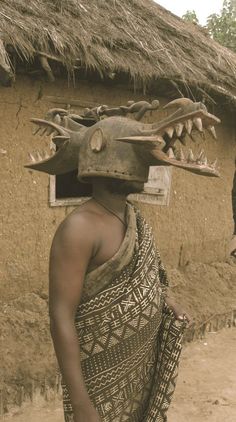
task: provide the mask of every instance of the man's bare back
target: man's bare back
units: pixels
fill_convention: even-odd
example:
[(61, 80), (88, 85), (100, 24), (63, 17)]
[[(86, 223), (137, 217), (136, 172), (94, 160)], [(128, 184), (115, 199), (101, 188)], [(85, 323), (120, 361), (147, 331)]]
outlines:
[[(81, 299), (84, 281), (86, 274), (103, 264), (113, 257), (120, 247), (124, 238), (126, 229), (125, 223), (126, 195), (116, 197), (112, 202), (112, 195), (105, 195), (101, 194), (98, 200), (91, 199), (71, 213), (60, 225), (54, 237), (50, 254), (49, 283), (49, 306), (51, 326), (51, 332), (58, 361), (65, 380), (68, 386), (74, 413), (74, 422), (99, 422), (100, 418), (88, 395), (81, 370), (80, 351), (74, 321), (76, 311)], [(113, 210), (109, 210), (113, 204)]]
[(88, 273), (106, 262), (115, 255), (123, 241), (125, 235), (126, 227), (116, 216), (107, 210), (99, 203), (93, 199), (88, 201), (79, 207), (65, 219), (58, 229), (58, 235), (62, 231), (73, 230), (81, 241), (85, 242), (90, 239), (91, 254), (87, 269)]

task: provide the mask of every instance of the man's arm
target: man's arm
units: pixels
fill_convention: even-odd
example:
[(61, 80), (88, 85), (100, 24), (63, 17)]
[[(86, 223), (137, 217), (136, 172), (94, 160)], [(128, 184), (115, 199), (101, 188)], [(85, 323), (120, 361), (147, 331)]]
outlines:
[(192, 324), (192, 319), (189, 314), (184, 311), (181, 305), (177, 304), (176, 303), (173, 299), (167, 296), (165, 299), (165, 301), (168, 306), (173, 312), (175, 316), (176, 319), (182, 321), (185, 319), (188, 324)]
[(180, 305), (176, 304), (174, 300), (169, 296), (169, 282), (166, 270), (161, 260), (159, 253), (157, 255), (159, 263), (159, 275), (161, 286), (162, 286), (165, 298), (165, 301), (168, 306), (173, 312), (175, 316), (175, 318), (181, 321), (185, 320), (183, 319), (185, 318), (188, 323), (192, 325), (192, 319), (183, 309)]
[(52, 244), (50, 256), (49, 281), (49, 308), (51, 333), (58, 362), (65, 382), (68, 388), (74, 413), (74, 422), (99, 422), (100, 418), (89, 398), (84, 381), (81, 369), (79, 341), (74, 323), (75, 314), (81, 298), (83, 283), (87, 267), (95, 249), (94, 232), (91, 227), (91, 220), (84, 214), (73, 215), (62, 224), (57, 231)]

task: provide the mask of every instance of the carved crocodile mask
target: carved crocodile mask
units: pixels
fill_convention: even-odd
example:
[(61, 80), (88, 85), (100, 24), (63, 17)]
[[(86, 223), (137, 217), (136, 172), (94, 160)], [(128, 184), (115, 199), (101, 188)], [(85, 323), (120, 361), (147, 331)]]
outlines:
[[(111, 108), (105, 105), (92, 109), (86, 109), (83, 116), (71, 114), (67, 111), (62, 109), (54, 109), (49, 111), (45, 120), (39, 119), (31, 119), (38, 126), (36, 132), (41, 136), (46, 135), (51, 137), (52, 142), (56, 145), (56, 149), (51, 156), (43, 152), (29, 153), (31, 162), (25, 167), (51, 174), (62, 174), (78, 168), (78, 175), (82, 179), (93, 176), (101, 176), (114, 177), (147, 182), (149, 166), (175, 166), (201, 175), (212, 176), (219, 176), (215, 161), (210, 163), (205, 155), (204, 151), (200, 151), (195, 158), (191, 149), (186, 155), (181, 148), (177, 150), (176, 145), (178, 139), (184, 144), (186, 135), (191, 136), (194, 131), (198, 131), (204, 136), (205, 131), (208, 131), (212, 138), (216, 139), (216, 132), (214, 126), (221, 122), (218, 118), (208, 112), (204, 104), (194, 102), (186, 98), (181, 98), (168, 103), (164, 108), (171, 114), (157, 122), (151, 124), (140, 122), (146, 111), (158, 109), (159, 101), (155, 100), (150, 104), (144, 100), (136, 103), (129, 101), (126, 106)], [(131, 112), (134, 118), (126, 117)], [(90, 127), (85, 126), (89, 121)]]

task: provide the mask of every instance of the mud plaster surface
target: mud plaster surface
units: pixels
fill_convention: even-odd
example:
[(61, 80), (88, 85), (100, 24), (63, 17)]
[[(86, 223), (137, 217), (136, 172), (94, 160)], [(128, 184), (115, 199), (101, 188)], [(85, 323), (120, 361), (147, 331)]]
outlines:
[[(235, 352), (236, 328), (230, 328), (217, 333), (210, 334), (203, 340), (192, 343), (185, 346), (183, 351), (178, 382), (175, 394), (168, 416), (168, 422), (221, 422), (225, 420), (229, 422), (234, 422), (236, 419), (236, 401), (235, 397), (236, 383), (236, 378), (233, 370), (236, 366), (236, 356)], [(37, 404), (33, 406), (27, 406), (10, 415), (3, 420), (7, 421), (11, 420), (14, 422), (40, 422), (44, 420), (48, 422), (63, 422), (64, 420), (61, 406), (59, 402), (43, 405)]]

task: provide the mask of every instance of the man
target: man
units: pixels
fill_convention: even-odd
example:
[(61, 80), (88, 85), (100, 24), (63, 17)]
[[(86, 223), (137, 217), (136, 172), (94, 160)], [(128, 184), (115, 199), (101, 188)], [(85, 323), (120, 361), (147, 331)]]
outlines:
[[(218, 176), (215, 164), (209, 165), (203, 156), (185, 159), (181, 155), (176, 159), (172, 149), (176, 139), (171, 124), (179, 132), (188, 132), (192, 121), (199, 130), (203, 127), (211, 128), (218, 120), (207, 112), (206, 108), (200, 103), (196, 105), (186, 98), (170, 104), (176, 111), (158, 124), (148, 125), (123, 117), (108, 117), (87, 128), (78, 123), (80, 116), (72, 118), (62, 110), (52, 110), (47, 117), (52, 121), (34, 120), (43, 130), (56, 131), (52, 139), (59, 149), (52, 158), (29, 164), (28, 167), (53, 174), (64, 173), (77, 167), (80, 180), (93, 184), (92, 198), (74, 211), (61, 223), (54, 237), (50, 257), (50, 309), (51, 331), (57, 357), (63, 377), (63, 390), (65, 422), (139, 422), (166, 421), (166, 414), (174, 388), (183, 328), (189, 317), (167, 297), (168, 280), (154, 243), (151, 230), (139, 212), (126, 200), (129, 193), (142, 191), (147, 178), (150, 165), (174, 165), (197, 173)], [(165, 309), (171, 308), (181, 324), (178, 328), (173, 318), (166, 319)], [(163, 321), (167, 321), (167, 330), (164, 331)]]

